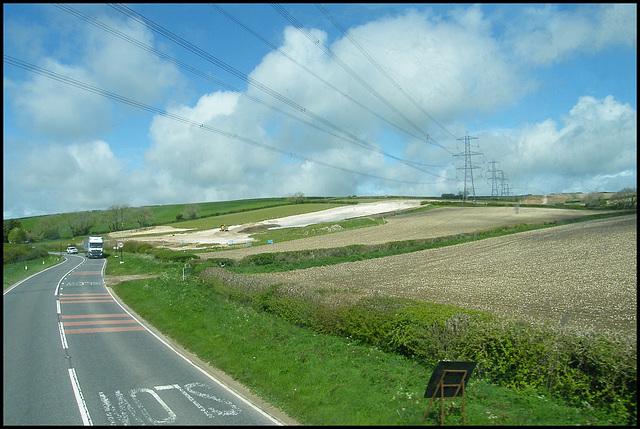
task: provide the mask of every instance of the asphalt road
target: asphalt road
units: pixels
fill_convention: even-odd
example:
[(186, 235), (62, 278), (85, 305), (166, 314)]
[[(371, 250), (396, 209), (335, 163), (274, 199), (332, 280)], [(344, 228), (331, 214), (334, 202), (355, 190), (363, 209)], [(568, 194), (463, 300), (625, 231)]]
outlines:
[(195, 425), (277, 425), (281, 423), (189, 362), (143, 326), (114, 300), (105, 287), (103, 281), (104, 259), (86, 260), (83, 256), (67, 255), (67, 260), (26, 280), (3, 295), (3, 425), (133, 425), (156, 424)]

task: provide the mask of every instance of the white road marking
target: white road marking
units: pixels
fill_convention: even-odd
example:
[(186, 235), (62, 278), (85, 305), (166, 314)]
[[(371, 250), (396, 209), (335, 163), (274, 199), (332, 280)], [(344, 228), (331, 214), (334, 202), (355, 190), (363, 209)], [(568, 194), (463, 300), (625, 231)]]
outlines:
[(58, 322), (59, 328), (59, 332), (61, 340), (62, 346), (62, 347), (64, 350), (68, 349), (68, 346), (66, 338), (62, 321), (60, 321)]
[(75, 266), (65, 274), (62, 276), (56, 287), (54, 291), (54, 296), (56, 296), (58, 295), (60, 286), (65, 277), (79, 266), (85, 262), (85, 260), (83, 257), (82, 260), (79, 264)]
[(74, 369), (70, 367), (69, 374), (77, 405), (84, 425), (89, 426), (93, 424), (88, 410)]

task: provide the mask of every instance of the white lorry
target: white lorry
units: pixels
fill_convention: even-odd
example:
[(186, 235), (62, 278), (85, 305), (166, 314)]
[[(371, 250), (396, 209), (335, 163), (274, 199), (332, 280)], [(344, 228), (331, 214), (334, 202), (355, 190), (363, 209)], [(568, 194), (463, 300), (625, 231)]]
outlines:
[(103, 258), (103, 238), (95, 236), (89, 236), (84, 238), (84, 251), (87, 258)]

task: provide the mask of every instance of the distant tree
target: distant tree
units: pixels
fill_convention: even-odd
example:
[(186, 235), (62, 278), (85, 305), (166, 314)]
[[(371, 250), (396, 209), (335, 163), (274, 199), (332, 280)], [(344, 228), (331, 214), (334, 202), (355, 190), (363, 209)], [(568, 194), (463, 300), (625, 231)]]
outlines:
[(302, 204), (304, 201), (304, 194), (301, 192), (296, 192), (296, 193), (287, 197), (288, 201), (294, 204)]
[(26, 231), (19, 227), (14, 227), (10, 232), (8, 236), (8, 242), (11, 243), (22, 243), (26, 241), (27, 240), (27, 236)]
[(610, 202), (614, 207), (624, 209), (633, 208), (637, 207), (637, 188), (624, 188), (616, 193), (611, 199)]
[(54, 240), (60, 238), (60, 227), (62, 223), (61, 216), (59, 215), (42, 216), (30, 231), (30, 237), (33, 241), (50, 240)]
[(601, 207), (606, 205), (606, 201), (601, 193), (597, 192), (592, 193), (588, 194), (583, 198), (584, 205), (588, 208), (592, 208)]
[(196, 218), (198, 213), (199, 213), (200, 208), (198, 204), (191, 204), (186, 206), (183, 212), (183, 216), (188, 219), (194, 219)]
[(131, 216), (132, 210), (129, 205), (125, 204), (126, 205), (113, 205), (108, 209), (104, 211), (102, 217), (110, 231), (119, 231), (124, 229), (126, 224), (129, 220)]
[(9, 237), (10, 232), (15, 228), (21, 228), (21, 224), (19, 220), (13, 219), (3, 220), (3, 240), (4, 244), (9, 242), (8, 236)]
[(146, 207), (140, 207), (132, 210), (131, 217), (135, 222), (139, 223), (140, 227), (144, 227), (149, 226), (149, 224), (154, 218), (150, 208), (145, 206)]
[(88, 235), (91, 229), (96, 223), (96, 216), (92, 213), (88, 211), (81, 212), (75, 212), (71, 214), (67, 217), (67, 223), (69, 226), (73, 237), (80, 236)]

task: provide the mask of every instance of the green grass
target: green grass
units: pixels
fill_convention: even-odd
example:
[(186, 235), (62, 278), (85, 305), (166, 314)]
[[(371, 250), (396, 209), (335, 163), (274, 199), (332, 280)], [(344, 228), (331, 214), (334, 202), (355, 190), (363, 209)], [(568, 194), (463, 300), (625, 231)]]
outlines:
[(59, 263), (63, 261), (59, 256), (53, 255), (46, 256), (48, 257), (34, 259), (23, 262), (7, 264), (3, 265), (3, 290), (28, 277), (34, 274)]
[[(180, 265), (174, 264), (156, 279), (138, 280), (119, 284), (114, 288), (117, 294), (139, 314), (165, 334), (210, 364), (222, 370), (247, 386), (255, 393), (302, 424), (317, 425), (418, 425), (429, 403), (423, 396), (432, 368), (403, 356), (361, 343), (351, 338), (317, 333), (311, 329), (294, 325), (273, 315), (215, 293), (213, 288), (193, 278), (185, 282), (181, 280)], [(621, 420), (594, 408), (568, 406), (565, 401), (545, 392), (531, 389), (510, 389), (494, 385), (483, 379), (472, 377), (466, 395), (466, 425), (599, 425), (622, 424)], [(458, 401), (444, 422), (449, 425), (462, 425), (461, 401)], [(439, 414), (435, 405), (424, 424), (439, 424)], [(106, 269), (109, 274), (114, 267), (109, 264)]]

